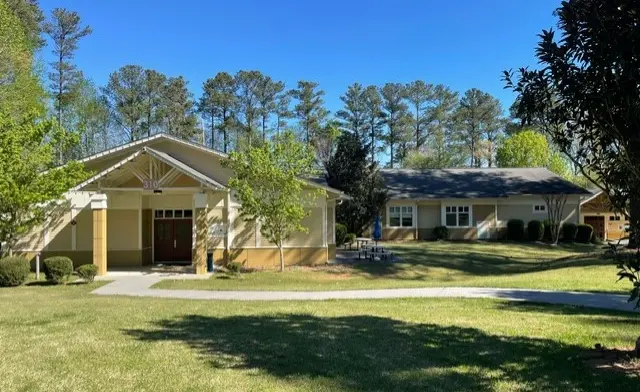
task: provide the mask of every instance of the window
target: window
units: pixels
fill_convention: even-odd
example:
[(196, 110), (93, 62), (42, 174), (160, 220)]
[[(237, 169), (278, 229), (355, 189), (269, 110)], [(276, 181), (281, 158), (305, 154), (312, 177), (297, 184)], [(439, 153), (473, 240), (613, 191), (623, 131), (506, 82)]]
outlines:
[(389, 207), (389, 227), (413, 227), (413, 206), (403, 206), (401, 207)]
[(168, 210), (155, 210), (154, 215), (154, 219), (170, 219), (174, 218), (179, 219), (191, 219), (193, 216), (193, 210), (189, 209), (190, 210), (184, 210), (180, 209), (172, 210), (166, 209)]
[(621, 217), (619, 216), (610, 216), (609, 219), (611, 221), (621, 221)]
[(534, 205), (533, 208), (533, 213), (546, 213), (547, 209), (546, 210), (546, 205), (542, 204), (544, 205)]
[(470, 206), (445, 206), (445, 225), (448, 227), (469, 227), (471, 221)]

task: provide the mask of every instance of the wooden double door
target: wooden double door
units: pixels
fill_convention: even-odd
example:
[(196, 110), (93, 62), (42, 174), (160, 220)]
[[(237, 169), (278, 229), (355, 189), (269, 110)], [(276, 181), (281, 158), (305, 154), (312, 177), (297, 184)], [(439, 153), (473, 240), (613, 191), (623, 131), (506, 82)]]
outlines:
[(193, 235), (192, 219), (188, 218), (180, 219), (158, 219), (154, 220), (154, 256), (155, 262), (166, 262), (191, 263), (192, 259), (192, 233)]
[(606, 240), (605, 223), (605, 216), (584, 216), (584, 223), (592, 226), (594, 230), (594, 235), (596, 235), (602, 240)]

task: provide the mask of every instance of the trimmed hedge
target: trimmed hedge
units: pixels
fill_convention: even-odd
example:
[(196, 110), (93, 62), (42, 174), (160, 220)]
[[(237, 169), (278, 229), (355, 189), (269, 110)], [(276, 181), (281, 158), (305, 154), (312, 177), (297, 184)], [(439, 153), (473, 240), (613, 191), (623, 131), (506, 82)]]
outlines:
[(590, 243), (593, 236), (594, 231), (592, 226), (587, 224), (579, 224), (577, 226), (576, 241), (580, 243)]
[(73, 263), (71, 259), (67, 257), (61, 256), (54, 256), (56, 257), (51, 257), (44, 260), (44, 269), (45, 275), (47, 280), (56, 284), (59, 284), (64, 282), (70, 277), (73, 272)]
[(544, 236), (545, 231), (545, 227), (542, 221), (536, 220), (532, 220), (528, 222), (527, 229), (527, 235), (529, 240), (534, 241), (542, 241)]
[(576, 224), (568, 222), (568, 223), (563, 224), (562, 229), (562, 238), (564, 242), (572, 243), (575, 242), (577, 233), (577, 228)]
[(336, 245), (339, 246), (343, 245), (345, 243), (346, 237), (348, 233), (346, 226), (342, 224), (338, 223), (335, 226)]
[(433, 233), (432, 233), (435, 240), (447, 240), (450, 238), (450, 234), (449, 229), (445, 226), (438, 226), (433, 229)]
[(17, 257), (7, 257), (0, 260), (0, 286), (5, 287), (11, 287), (18, 286), (24, 283), (29, 276), (30, 270), (30, 264), (28, 260), (22, 257)]
[(522, 241), (524, 238), (524, 221), (519, 219), (512, 219), (507, 222), (507, 239), (515, 241)]
[(97, 266), (93, 264), (87, 264), (79, 266), (76, 270), (76, 273), (79, 277), (88, 282), (93, 282), (98, 270), (97, 271)]

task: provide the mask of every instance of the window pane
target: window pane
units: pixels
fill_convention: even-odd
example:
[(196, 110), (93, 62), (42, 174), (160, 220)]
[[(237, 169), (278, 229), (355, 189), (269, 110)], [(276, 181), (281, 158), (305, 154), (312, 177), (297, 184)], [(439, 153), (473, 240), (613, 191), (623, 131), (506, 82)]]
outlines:
[(172, 218), (173, 216), (173, 210), (165, 210), (164, 213), (165, 218)]
[(469, 226), (469, 213), (460, 213), (458, 217), (459, 221), (459, 226)]
[(407, 212), (407, 207), (402, 207), (402, 213), (407, 213), (408, 211)]
[(406, 212), (410, 214), (412, 214), (413, 210), (412, 207), (406, 207)]
[(161, 210), (155, 210), (155, 218), (163, 218), (163, 211)]
[(402, 219), (402, 226), (405, 227), (409, 227), (413, 226), (412, 221), (412, 215), (403, 214)]
[(182, 218), (183, 214), (183, 211), (181, 210), (175, 210), (174, 215), (175, 218)]
[(193, 216), (193, 214), (192, 210), (184, 210), (184, 216), (185, 218), (189, 218)]
[(450, 214), (446, 214), (446, 226), (457, 226), (457, 215), (454, 213), (448, 213)]
[(400, 217), (398, 216), (390, 216), (389, 223), (390, 227), (399, 227), (400, 225)]
[(461, 206), (463, 207), (458, 207), (458, 211), (461, 212), (469, 212), (469, 207), (467, 206)]

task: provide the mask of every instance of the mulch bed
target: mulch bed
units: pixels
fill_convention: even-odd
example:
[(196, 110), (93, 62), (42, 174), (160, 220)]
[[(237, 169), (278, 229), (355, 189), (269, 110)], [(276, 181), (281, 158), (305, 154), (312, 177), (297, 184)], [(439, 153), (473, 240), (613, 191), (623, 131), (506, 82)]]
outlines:
[(598, 345), (593, 349), (586, 350), (580, 357), (589, 367), (602, 370), (620, 372), (629, 375), (640, 377), (640, 358), (636, 356), (633, 349), (604, 348)]

